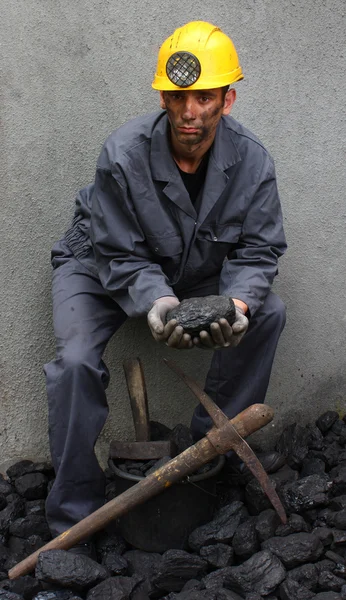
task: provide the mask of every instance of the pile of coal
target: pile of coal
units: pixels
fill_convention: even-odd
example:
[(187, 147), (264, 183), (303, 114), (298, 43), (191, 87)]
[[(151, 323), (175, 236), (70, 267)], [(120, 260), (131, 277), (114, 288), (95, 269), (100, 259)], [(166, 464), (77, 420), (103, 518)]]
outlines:
[(226, 318), (231, 325), (235, 322), (235, 306), (232, 298), (222, 296), (210, 295), (205, 297), (197, 297), (184, 300), (176, 307), (167, 313), (166, 320), (167, 322), (172, 319), (176, 319), (179, 325), (183, 327), (184, 331), (192, 336), (198, 335), (200, 331), (204, 330), (210, 332), (210, 327), (211, 323), (216, 322), (222, 318)]
[[(217, 504), (213, 519), (197, 528), (190, 534), (186, 547), (170, 549), (162, 553), (147, 552), (132, 547), (119, 535), (116, 522), (96, 537), (96, 560), (61, 550), (52, 550), (40, 554), (35, 572), (13, 581), (8, 580), (7, 572), (13, 565), (45, 543), (50, 537), (44, 514), (44, 499), (54, 477), (51, 466), (22, 460), (7, 471), (7, 477), (0, 479), (0, 600), (346, 600), (346, 423), (333, 411), (327, 411), (312, 424), (304, 425), (294, 423), (288, 426), (277, 440), (276, 450), (285, 456), (285, 465), (270, 477), (287, 511), (288, 523), (283, 525), (256, 480), (247, 474), (236, 475), (226, 467), (219, 477)], [(107, 468), (108, 489), (114, 484), (112, 472)]]

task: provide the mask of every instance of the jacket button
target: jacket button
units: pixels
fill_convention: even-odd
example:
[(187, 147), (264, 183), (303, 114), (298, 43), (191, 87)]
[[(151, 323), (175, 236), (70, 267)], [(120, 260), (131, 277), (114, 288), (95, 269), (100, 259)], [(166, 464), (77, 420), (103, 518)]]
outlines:
[(217, 241), (218, 240), (217, 236), (214, 236), (213, 239), (213, 241)]
[(158, 247), (157, 247), (154, 249), (156, 253), (158, 251)]

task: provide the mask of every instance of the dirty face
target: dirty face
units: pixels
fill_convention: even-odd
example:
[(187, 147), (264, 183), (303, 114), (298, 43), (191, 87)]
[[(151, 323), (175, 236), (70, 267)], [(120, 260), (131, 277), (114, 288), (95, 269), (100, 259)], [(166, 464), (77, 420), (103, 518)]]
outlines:
[(171, 127), (172, 141), (184, 145), (191, 146), (199, 146), (205, 142), (210, 144), (214, 139), (217, 127), (222, 115), (228, 115), (235, 100), (235, 90), (229, 90), (224, 96), (224, 91), (220, 88), (206, 90), (185, 90), (160, 92), (161, 104), (161, 108), (165, 108)]

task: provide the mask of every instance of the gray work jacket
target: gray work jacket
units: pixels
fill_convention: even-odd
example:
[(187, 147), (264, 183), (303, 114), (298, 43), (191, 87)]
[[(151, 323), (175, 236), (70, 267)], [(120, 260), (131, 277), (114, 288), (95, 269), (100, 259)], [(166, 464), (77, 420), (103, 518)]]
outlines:
[(106, 141), (99, 156), (94, 184), (81, 191), (77, 197), (77, 208), (73, 226), (66, 235), (67, 242), (76, 256), (98, 275), (103, 286), (129, 316), (138, 316), (148, 311), (155, 299), (167, 295), (181, 295), (219, 281), (219, 294), (240, 299), (247, 304), (252, 316), (263, 302), (277, 273), (277, 261), (286, 249), (281, 210), (272, 158), (257, 138), (231, 117), (222, 117), (211, 150), (198, 215), (192, 204), (170, 151), (168, 133), (169, 123), (165, 112), (162, 111), (132, 120), (113, 132)]

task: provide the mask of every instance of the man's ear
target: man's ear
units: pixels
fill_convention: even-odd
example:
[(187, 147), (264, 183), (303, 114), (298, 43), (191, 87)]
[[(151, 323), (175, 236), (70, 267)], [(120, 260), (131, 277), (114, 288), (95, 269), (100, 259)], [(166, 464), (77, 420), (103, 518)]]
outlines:
[(228, 90), (225, 96), (223, 111), (222, 115), (226, 115), (230, 114), (233, 105), (236, 99), (236, 91), (234, 88), (230, 88), (232, 89)]
[(158, 92), (160, 93), (160, 106), (162, 109), (166, 109), (166, 106), (164, 98), (164, 92), (162, 91)]

